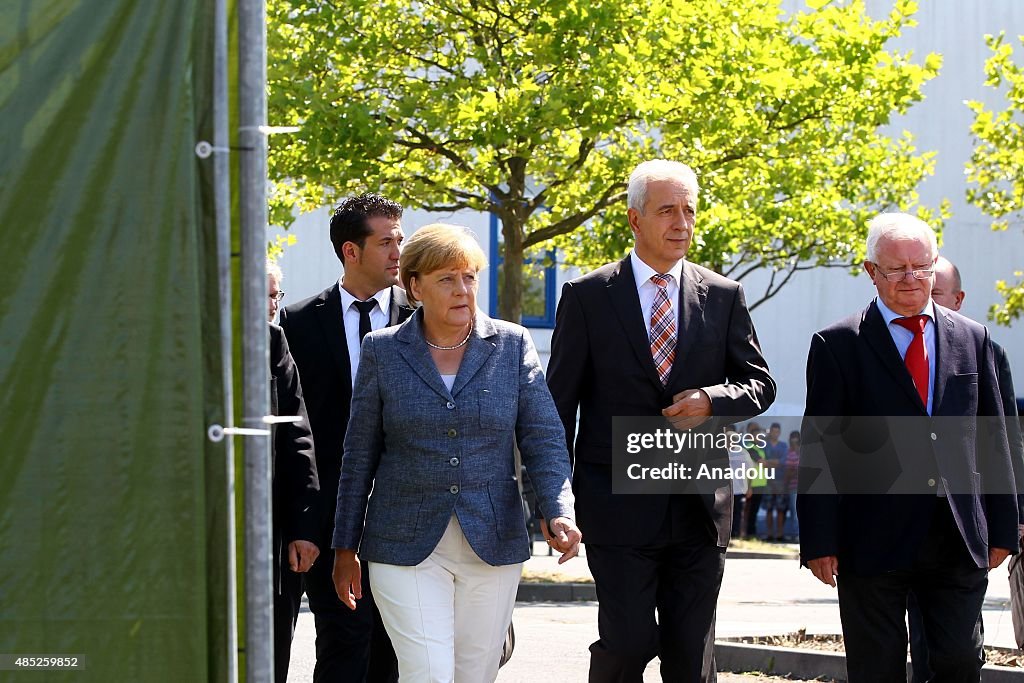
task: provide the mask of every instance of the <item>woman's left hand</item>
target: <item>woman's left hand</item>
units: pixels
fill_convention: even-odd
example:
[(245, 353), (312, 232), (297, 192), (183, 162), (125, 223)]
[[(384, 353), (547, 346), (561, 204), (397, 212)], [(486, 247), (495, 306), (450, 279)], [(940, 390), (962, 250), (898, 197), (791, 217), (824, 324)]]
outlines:
[(562, 553), (557, 563), (561, 564), (578, 555), (582, 534), (573, 521), (564, 517), (558, 517), (547, 522), (550, 532), (548, 541), (552, 548)]

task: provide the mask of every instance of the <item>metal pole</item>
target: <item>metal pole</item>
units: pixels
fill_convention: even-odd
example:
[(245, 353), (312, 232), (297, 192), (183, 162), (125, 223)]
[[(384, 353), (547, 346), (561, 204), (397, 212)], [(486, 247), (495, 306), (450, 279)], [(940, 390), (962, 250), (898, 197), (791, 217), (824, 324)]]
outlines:
[[(214, 176), (214, 195), (219, 292), (222, 376), (222, 388), (224, 400), (224, 422), (233, 425), (233, 380), (231, 279), (230, 158), (226, 151), (229, 147), (228, 38), (228, 13), (226, 0), (214, 0), (213, 145), (221, 152), (213, 154)], [(226, 473), (227, 563), (226, 627), (227, 631), (227, 683), (238, 683), (238, 663), (236, 559), (235, 474), (233, 439), (224, 439)]]
[[(264, 130), (267, 114), (266, 91), (266, 21), (264, 0), (238, 0), (240, 195), (243, 369), (243, 428), (265, 428), (261, 418), (269, 413), (269, 367), (267, 321), (267, 283), (265, 271), (267, 211), (267, 145)], [(246, 683), (269, 683), (273, 680), (272, 597), (271, 472), (269, 436), (249, 436), (244, 443), (245, 507)]]

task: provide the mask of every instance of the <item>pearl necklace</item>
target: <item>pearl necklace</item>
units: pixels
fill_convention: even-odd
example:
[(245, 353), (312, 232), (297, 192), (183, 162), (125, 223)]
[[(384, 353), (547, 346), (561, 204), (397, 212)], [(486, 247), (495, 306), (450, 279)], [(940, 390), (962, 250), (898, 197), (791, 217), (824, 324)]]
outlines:
[(472, 335), (474, 327), (472, 323), (469, 330), (469, 331), (464, 339), (456, 345), (450, 346), (444, 346), (435, 344), (431, 342), (424, 336), (424, 340), (428, 346), (434, 349), (446, 351), (449, 350), (454, 350), (466, 345)]

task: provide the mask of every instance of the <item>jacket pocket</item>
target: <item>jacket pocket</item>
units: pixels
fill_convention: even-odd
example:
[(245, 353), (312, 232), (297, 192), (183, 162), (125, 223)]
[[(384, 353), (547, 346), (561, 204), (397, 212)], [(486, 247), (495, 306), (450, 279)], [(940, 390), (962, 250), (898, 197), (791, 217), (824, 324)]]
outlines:
[(364, 530), (364, 535), (397, 542), (410, 542), (415, 540), (419, 514), (422, 502), (422, 494), (390, 491), (385, 490), (379, 492), (375, 491), (369, 498)]
[(523, 502), (519, 492), (518, 486), (515, 480), (490, 482), (487, 486), (495, 525), (496, 534), (500, 540), (513, 540), (525, 536), (526, 529)]

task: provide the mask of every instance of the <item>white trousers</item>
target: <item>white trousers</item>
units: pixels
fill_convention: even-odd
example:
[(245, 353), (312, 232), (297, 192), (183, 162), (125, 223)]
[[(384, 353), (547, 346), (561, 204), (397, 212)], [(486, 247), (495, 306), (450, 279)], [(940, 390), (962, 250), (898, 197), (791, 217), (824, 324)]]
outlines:
[(491, 566), (481, 560), (468, 543), (454, 514), (435, 551), (417, 566), (400, 566), (368, 562), (374, 599), (398, 658), (400, 680), (404, 683), (487, 683), (496, 680), (502, 645), (510, 622), (523, 563), (503, 566)]

